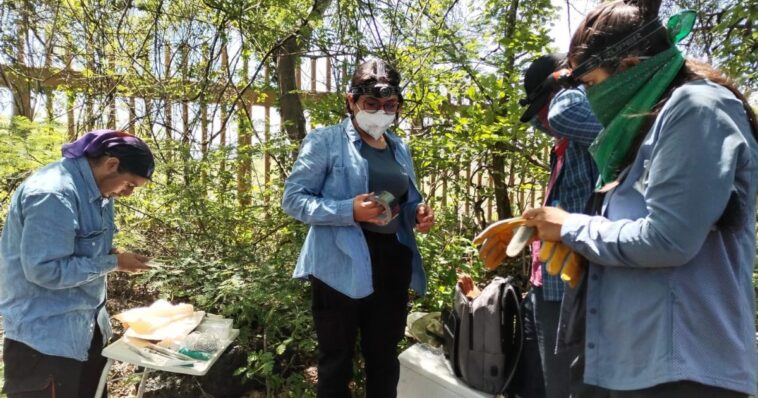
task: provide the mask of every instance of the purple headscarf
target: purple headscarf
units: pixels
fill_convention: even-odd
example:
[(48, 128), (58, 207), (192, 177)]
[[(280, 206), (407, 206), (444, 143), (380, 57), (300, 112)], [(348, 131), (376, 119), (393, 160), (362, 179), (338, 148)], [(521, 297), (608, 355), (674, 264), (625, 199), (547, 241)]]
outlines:
[(150, 179), (154, 168), (154, 158), (149, 148), (143, 141), (137, 137), (122, 131), (105, 129), (92, 131), (71, 143), (63, 145), (61, 149), (63, 157), (73, 159), (82, 157), (95, 158), (105, 155), (116, 157), (121, 161), (120, 168), (139, 176)]

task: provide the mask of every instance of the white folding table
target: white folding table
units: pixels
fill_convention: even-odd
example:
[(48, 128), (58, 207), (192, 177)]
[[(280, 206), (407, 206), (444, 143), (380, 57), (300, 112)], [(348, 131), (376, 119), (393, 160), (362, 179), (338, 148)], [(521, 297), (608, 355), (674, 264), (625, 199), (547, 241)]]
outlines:
[(108, 372), (114, 361), (119, 361), (128, 363), (145, 368), (138, 389), (137, 398), (142, 398), (148, 373), (152, 371), (159, 370), (168, 372), (199, 376), (205, 375), (211, 367), (226, 349), (239, 334), (239, 329), (232, 329), (232, 332), (227, 340), (222, 341), (218, 350), (214, 352), (208, 360), (204, 361), (197, 361), (191, 366), (165, 366), (158, 363), (152, 362), (140, 355), (127, 345), (123, 337), (103, 349), (102, 355), (107, 358), (107, 362), (102, 374), (95, 397), (96, 398), (101, 397), (106, 383)]

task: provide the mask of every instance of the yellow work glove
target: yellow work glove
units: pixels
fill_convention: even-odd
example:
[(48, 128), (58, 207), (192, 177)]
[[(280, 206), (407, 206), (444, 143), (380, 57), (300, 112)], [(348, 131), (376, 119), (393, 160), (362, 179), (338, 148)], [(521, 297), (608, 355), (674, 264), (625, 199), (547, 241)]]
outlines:
[(513, 238), (517, 228), (525, 224), (525, 220), (520, 217), (515, 217), (509, 219), (498, 221), (492, 224), (474, 238), (473, 243), (481, 246), (479, 250), (479, 256), (484, 260), (485, 266), (488, 270), (494, 270), (506, 258), (506, 249)]
[(540, 261), (545, 264), (547, 273), (554, 276), (560, 274), (561, 279), (569, 284), (572, 288), (576, 287), (582, 275), (583, 269), (581, 257), (574, 252), (570, 250), (568, 246), (560, 242), (551, 242), (543, 241), (538, 257)]

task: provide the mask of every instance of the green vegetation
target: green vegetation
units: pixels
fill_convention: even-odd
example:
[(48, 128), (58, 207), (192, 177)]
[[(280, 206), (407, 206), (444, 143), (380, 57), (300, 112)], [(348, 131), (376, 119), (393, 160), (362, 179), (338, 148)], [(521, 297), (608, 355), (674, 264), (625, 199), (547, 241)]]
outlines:
[[(59, 145), (93, 128), (114, 127), (130, 130), (149, 141), (159, 159), (155, 182), (117, 204), (118, 246), (152, 255), (163, 267), (143, 275), (136, 285), (145, 284), (169, 300), (191, 302), (204, 310), (232, 317), (250, 354), (240, 373), (265, 382), (269, 393), (287, 390), (292, 397), (313, 394), (302, 370), (316, 363), (307, 285), (290, 279), (307, 227), (283, 214), (280, 206), (282, 187), (305, 129), (305, 114), (313, 127), (336, 123), (343, 116), (345, 84), (357, 59), (372, 56), (386, 57), (398, 66), (406, 82), (404, 111), (398, 133), (408, 138), (424, 193), (437, 212), (437, 224), (429, 235), (418, 237), (429, 278), (429, 294), (413, 302), (416, 309), (431, 311), (449, 304), (458, 269), (488, 279), (469, 240), (490, 221), (519, 213), (540, 192), (547, 175), (545, 154), (552, 141), (519, 123), (522, 67), (550, 47), (547, 29), (558, 13), (548, 0), (523, 1), (483, 0), (463, 3), (456, 0), (354, 2), (346, 0), (217, 0), (166, 2), (158, 0), (62, 2), (27, 0), (0, 3), (0, 66), (16, 117), (0, 122), (0, 215), (3, 219), (13, 190), (32, 170), (59, 157)], [(700, 8), (702, 24), (689, 50), (721, 64), (748, 91), (756, 89), (756, 41), (754, 23), (758, 9), (731, 1), (708, 1)], [(296, 73), (310, 70), (311, 58), (331, 66), (318, 76), (320, 93), (310, 92), (310, 82)], [(266, 126), (263, 118), (254, 115), (253, 106), (281, 110), (281, 124)], [(523, 266), (518, 260), (498, 272), (520, 274)], [(681, 0), (677, 7), (695, 4)], [(56, 79), (42, 77), (57, 72)]]

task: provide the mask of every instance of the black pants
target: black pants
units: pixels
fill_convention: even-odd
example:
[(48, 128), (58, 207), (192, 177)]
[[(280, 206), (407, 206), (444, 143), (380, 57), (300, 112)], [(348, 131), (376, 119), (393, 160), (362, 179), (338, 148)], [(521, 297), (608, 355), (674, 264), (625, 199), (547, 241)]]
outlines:
[(381, 234), (364, 231), (368, 245), (372, 266), (372, 277), (374, 292), (366, 298), (354, 299), (344, 295), (315, 278), (311, 278), (312, 288), (312, 309), (319, 347), (317, 398), (346, 398), (351, 396), (348, 386), (353, 374), (354, 349), (360, 331), (360, 348), (365, 362), (366, 378), (366, 397), (371, 398), (396, 397), (399, 374), (397, 346), (403, 335), (406, 321), (412, 257), (411, 250), (398, 242), (395, 234)]
[[(88, 353), (88, 360), (84, 362), (69, 358), (43, 354), (20, 342), (5, 338), (3, 345), (3, 356), (5, 384), (2, 391), (10, 398), (91, 398), (95, 395), (102, 371), (106, 363), (106, 359), (101, 354), (103, 346), (101, 332), (97, 326)], [(103, 398), (108, 395), (104, 391)]]
[(535, 291), (530, 291), (522, 302), (522, 311), (524, 342), (523, 348), (514, 378), (508, 390), (509, 393), (520, 398), (543, 398), (546, 396), (544, 379), (541, 360), (538, 334), (534, 310), (534, 300), (532, 300)]

